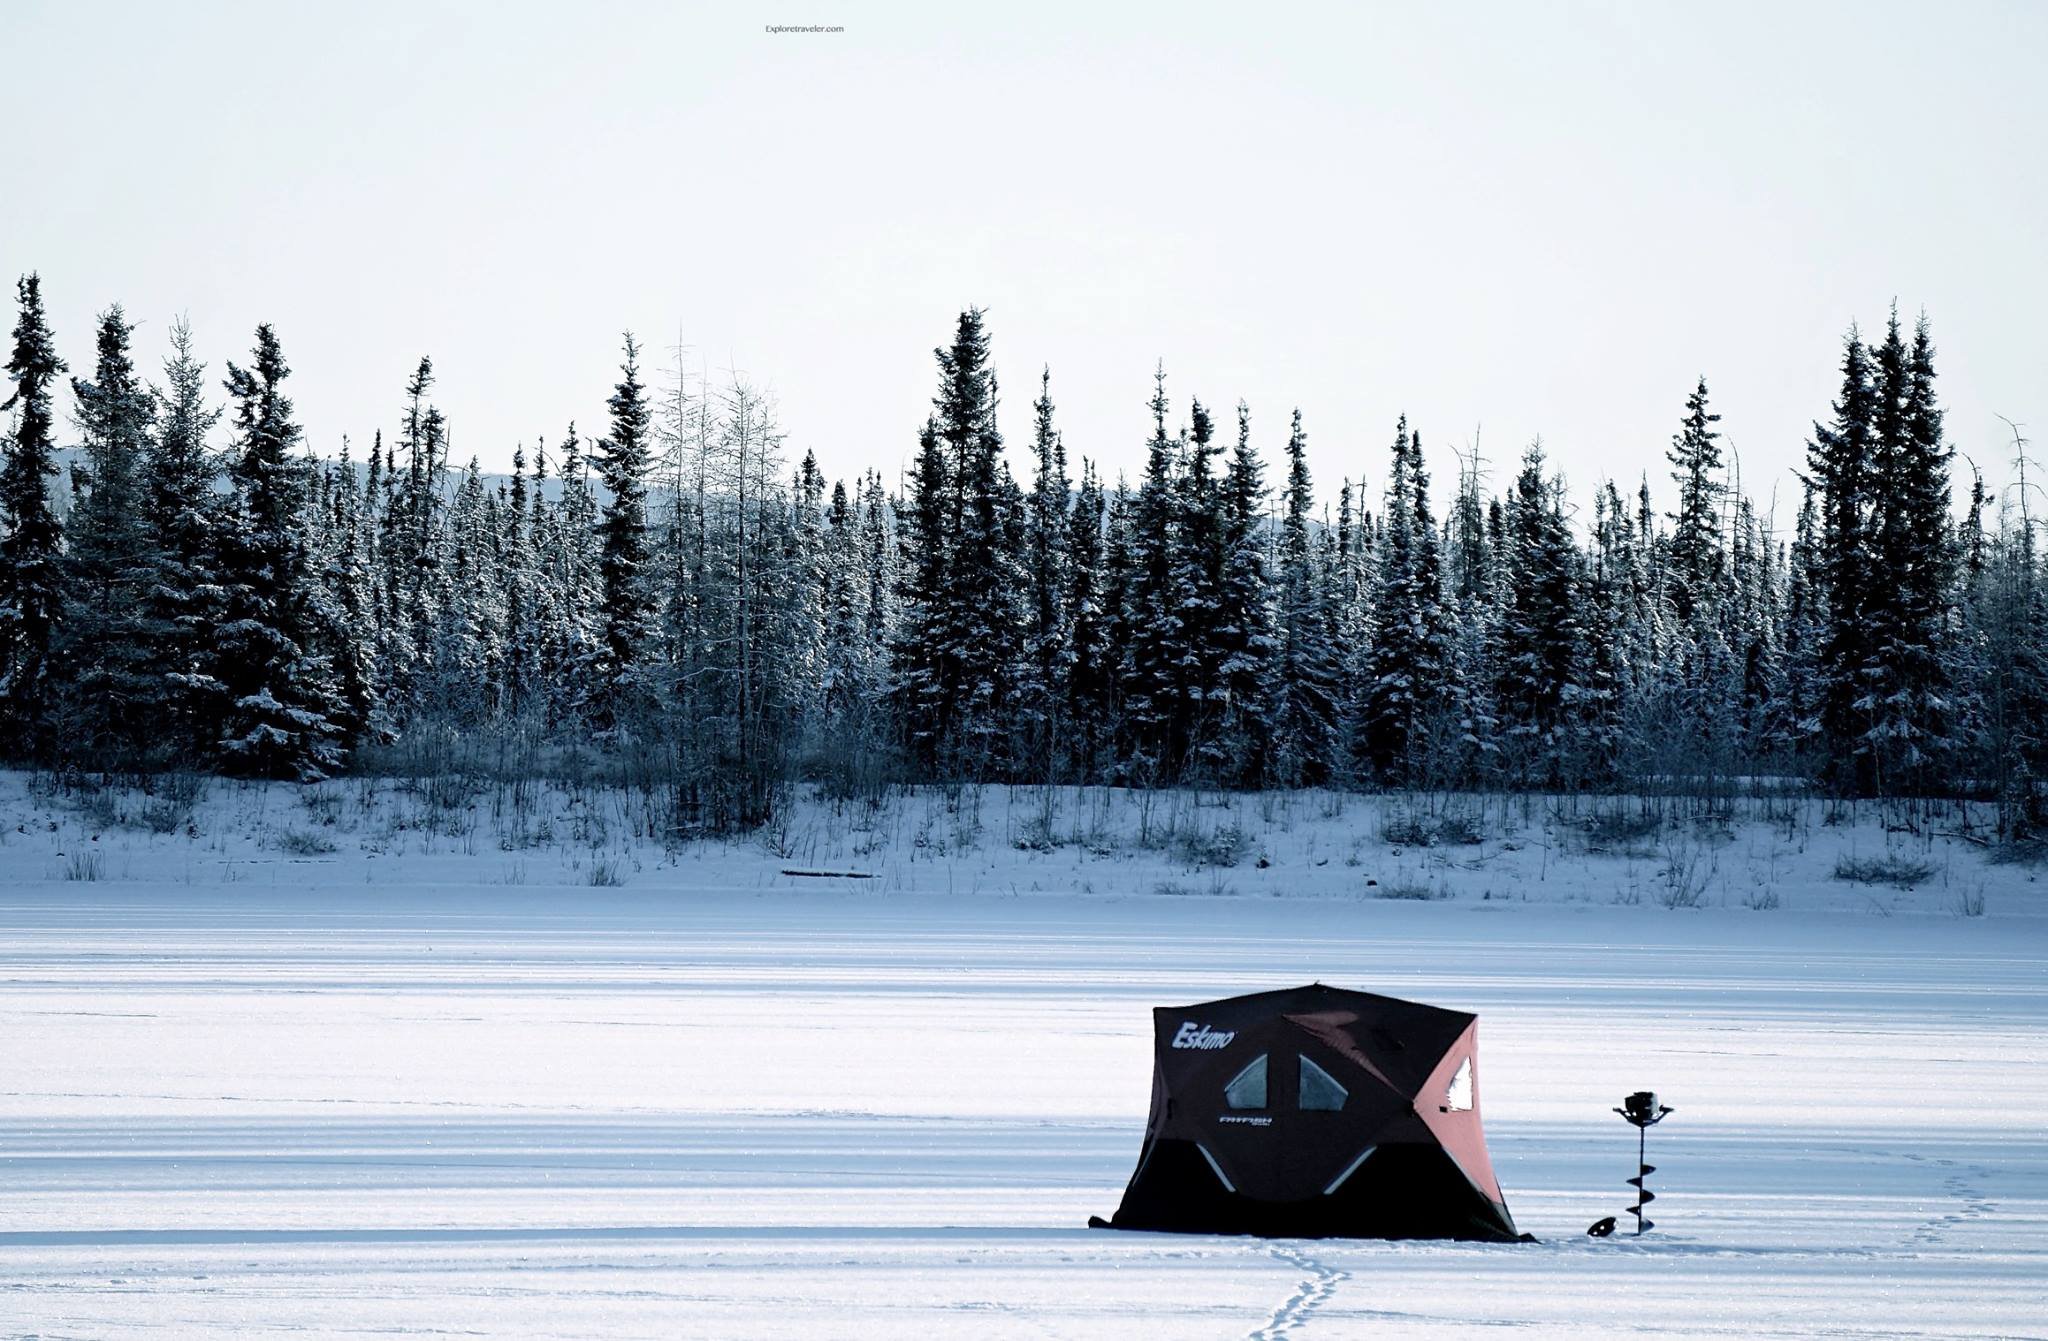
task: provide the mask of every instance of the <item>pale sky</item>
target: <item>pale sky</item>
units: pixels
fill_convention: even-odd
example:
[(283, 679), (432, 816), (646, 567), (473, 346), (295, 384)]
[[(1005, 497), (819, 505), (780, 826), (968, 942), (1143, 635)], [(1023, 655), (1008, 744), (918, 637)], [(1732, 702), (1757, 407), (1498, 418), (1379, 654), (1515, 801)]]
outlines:
[[(1650, 472), (1667, 508), (1664, 452), (1695, 376), (1705, 373), (1752, 490), (1768, 502), (1829, 402), (1844, 328), (1880, 325), (1890, 300), (1932, 316), (1952, 442), (2004, 479), (2004, 414), (2048, 431), (2048, 4), (1107, 5), (838, 4), (106, 4), (0, 0), (0, 123), (9, 127), (0, 212), (0, 270), (40, 270), (64, 357), (89, 370), (94, 313), (124, 302), (153, 370), (171, 317), (187, 311), (216, 373), (263, 319), (278, 325), (302, 422), (322, 452), (396, 424), (405, 376), (423, 352), (434, 357), (458, 453), (503, 469), (515, 441), (600, 429), (624, 327), (663, 360), (679, 337), (713, 365), (734, 364), (776, 389), (793, 456), (814, 447), (829, 476), (906, 464), (935, 382), (930, 353), (966, 303), (989, 308), (1013, 465), (1022, 476), (1038, 368), (1048, 362), (1070, 453), (1137, 474), (1154, 360), (1164, 359), (1178, 417), (1190, 392), (1225, 410), (1243, 396), (1271, 465), (1293, 406), (1303, 408), (1319, 487), (1369, 471), (1376, 507), (1396, 415), (1421, 428), (1440, 483), (1476, 430), (1504, 487), (1513, 455), (1539, 433), (1582, 503), (1597, 478)], [(844, 24), (841, 33), (767, 34), (766, 24)]]

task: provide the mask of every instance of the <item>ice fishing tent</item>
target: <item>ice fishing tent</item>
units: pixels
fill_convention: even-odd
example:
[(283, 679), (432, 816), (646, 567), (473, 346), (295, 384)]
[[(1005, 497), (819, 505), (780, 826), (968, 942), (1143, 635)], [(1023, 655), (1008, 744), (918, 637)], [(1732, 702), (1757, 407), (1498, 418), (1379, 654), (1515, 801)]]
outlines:
[(1150, 1115), (1139, 1162), (1109, 1228), (1303, 1237), (1439, 1238), (1510, 1242), (1520, 1238), (1490, 1164), (1480, 1119), (1475, 1015), (1320, 984), (1155, 1011), (1155, 1064)]

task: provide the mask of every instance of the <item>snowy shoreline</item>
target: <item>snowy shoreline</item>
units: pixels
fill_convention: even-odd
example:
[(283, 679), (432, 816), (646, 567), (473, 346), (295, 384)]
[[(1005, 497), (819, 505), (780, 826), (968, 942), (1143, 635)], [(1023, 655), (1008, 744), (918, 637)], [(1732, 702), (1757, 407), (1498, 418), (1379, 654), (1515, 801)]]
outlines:
[(99, 883), (156, 888), (489, 886), (503, 889), (808, 890), (859, 899), (904, 894), (1363, 900), (1384, 903), (1618, 905), (1676, 912), (1919, 914), (1991, 919), (2048, 917), (2042, 864), (2000, 860), (1983, 838), (1989, 807), (1927, 815), (1870, 801), (1850, 808), (1796, 795), (1732, 800), (1715, 813), (1663, 798), (1456, 794), (1247, 793), (1004, 786), (908, 789), (867, 801), (834, 801), (806, 788), (769, 828), (742, 838), (677, 839), (668, 832), (660, 797), (625, 789), (443, 778), (421, 781), (363, 778), (306, 786), (205, 780), (151, 796), (129, 788), (62, 790), (45, 778), (0, 773), (0, 871), (12, 885)]

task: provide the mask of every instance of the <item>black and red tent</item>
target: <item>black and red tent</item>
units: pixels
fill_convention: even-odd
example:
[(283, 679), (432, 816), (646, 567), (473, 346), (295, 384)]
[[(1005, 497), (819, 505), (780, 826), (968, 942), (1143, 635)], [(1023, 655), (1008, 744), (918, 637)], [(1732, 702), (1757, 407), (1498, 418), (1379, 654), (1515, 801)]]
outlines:
[(1493, 1241), (1521, 1240), (1491, 1166), (1480, 1121), (1475, 1015), (1319, 984), (1155, 1011), (1155, 1066), (1149, 1122), (1137, 1168), (1109, 1228), (1294, 1237), (1442, 1238)]

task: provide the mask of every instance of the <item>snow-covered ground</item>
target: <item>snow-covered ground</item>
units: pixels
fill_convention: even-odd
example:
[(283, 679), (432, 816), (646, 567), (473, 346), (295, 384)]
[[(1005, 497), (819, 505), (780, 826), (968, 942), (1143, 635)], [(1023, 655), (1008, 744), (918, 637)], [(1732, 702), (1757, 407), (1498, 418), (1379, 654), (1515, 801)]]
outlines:
[[(1492, 809), (1482, 845), (1389, 845), (1387, 803), (1313, 796), (1271, 801), (1059, 795), (1002, 792), (908, 799), (866, 816), (811, 803), (767, 840), (665, 848), (620, 797), (399, 796), (352, 782), (313, 793), (215, 786), (188, 816), (146, 815), (142, 798), (33, 794), (18, 775), (0, 788), (0, 1336), (461, 1333), (628, 1337), (1453, 1337), (1502, 1326), (1521, 1336), (2048, 1336), (2048, 884), (1958, 838), (1888, 834), (1878, 812), (1829, 827), (1818, 809), (1595, 838), (1555, 807)], [(1136, 1153), (1148, 1093), (1150, 1006), (1319, 979), (1478, 1011), (1489, 1144), (1515, 1215), (1542, 1243), (1511, 1247), (1238, 1240), (1087, 1231), (1086, 1216), (1112, 1211)], [(1658, 1229), (1641, 1241), (1585, 1239), (1585, 1225), (1626, 1205), (1634, 1134), (1608, 1109), (1645, 1086), (1679, 1109), (1651, 1138)], [(1844, 856), (1895, 862), (1893, 884), (1835, 879)], [(783, 869), (862, 870), (869, 880), (782, 876)]]

